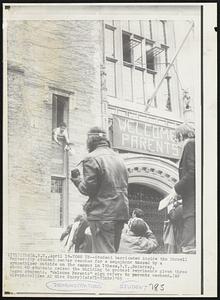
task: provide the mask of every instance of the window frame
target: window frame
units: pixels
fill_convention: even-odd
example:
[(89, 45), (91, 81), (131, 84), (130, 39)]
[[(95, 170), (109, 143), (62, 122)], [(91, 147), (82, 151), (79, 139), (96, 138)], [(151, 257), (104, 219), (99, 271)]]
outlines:
[[(121, 31), (122, 47), (122, 67), (129, 67), (131, 70), (131, 83), (132, 81), (131, 88), (131, 100), (124, 98), (124, 93), (122, 93), (123, 95), (123, 100), (142, 105), (145, 105), (146, 101), (145, 100), (145, 90), (144, 85), (145, 81), (144, 70), (145, 72), (144, 61), (144, 56), (143, 45), (144, 37), (126, 31), (122, 29)], [(141, 49), (142, 66), (136, 63), (135, 64), (134, 55), (134, 50), (135, 46), (130, 48), (131, 56), (131, 62), (128, 62), (124, 60), (124, 53), (123, 49), (124, 49), (123, 39), (123, 35), (126, 35), (130, 37), (130, 40), (139, 40), (139, 44), (136, 46), (140, 45)], [(143, 104), (138, 103), (134, 95), (135, 81), (134, 76), (135, 70), (138, 70), (142, 72), (142, 76), (143, 96)], [(124, 89), (124, 84), (122, 87), (122, 92)], [(123, 77), (123, 72), (122, 71), (122, 75)], [(123, 78), (122, 79), (122, 84), (123, 82)]]
[[(57, 93), (52, 93), (52, 129), (59, 127), (59, 123), (64, 122), (67, 124), (67, 128), (69, 124), (69, 98), (68, 96), (64, 96), (60, 95)], [(63, 102), (64, 105), (63, 110), (63, 114), (62, 118), (63, 120), (58, 123), (58, 120), (57, 101)], [(57, 99), (54, 98), (56, 97)], [(55, 104), (53, 103), (56, 102)], [(54, 110), (55, 107), (55, 112)]]
[[(118, 60), (117, 57), (117, 53), (115, 45), (115, 39), (116, 27), (112, 25), (104, 23), (104, 48), (105, 58), (105, 62), (113, 63), (114, 65), (114, 80), (115, 90), (115, 94), (114, 96), (107, 93), (108, 96), (113, 98), (117, 98), (118, 93), (117, 92), (117, 64)], [(108, 56), (106, 52), (106, 33), (105, 35), (106, 30), (111, 30), (113, 33), (113, 51), (114, 55), (112, 56)], [(114, 20), (113, 23), (114, 25)], [(106, 88), (107, 90), (107, 85)]]
[[(110, 61), (115, 62), (116, 66), (116, 97), (112, 97), (111, 95), (107, 95), (108, 99), (110, 100), (112, 105), (122, 105), (126, 108), (132, 107), (141, 111), (146, 105), (148, 95), (146, 87), (148, 83), (146, 74), (148, 73), (152, 75), (154, 79), (154, 86), (157, 87), (157, 79), (159, 74), (163, 75), (163, 71), (157, 66), (157, 61), (154, 61), (154, 69), (147, 68), (146, 57), (146, 43), (161, 48), (165, 51), (166, 67), (169, 65), (167, 51), (171, 47), (167, 45), (167, 29), (170, 25), (167, 27), (167, 20), (156, 20), (162, 23), (162, 26), (158, 27), (158, 31), (163, 25), (163, 37), (159, 40), (154, 40), (152, 25), (153, 27), (152, 20), (147, 20), (149, 28), (147, 29), (148, 35), (146, 34), (145, 27), (146, 21), (140, 21), (140, 29), (141, 37), (136, 33), (131, 32), (131, 28), (129, 20), (124, 20), (127, 21), (124, 27), (121, 21), (115, 21), (113, 26), (104, 23), (104, 29), (106, 26), (114, 29), (115, 35), (114, 39), (115, 45), (115, 54), (117, 51), (117, 56), (113, 59), (109, 57), (104, 54), (104, 61)], [(124, 60), (123, 53), (123, 34), (128, 35), (131, 39), (135, 38), (141, 40), (141, 55), (142, 59), (141, 66), (136, 62), (134, 60), (134, 49), (131, 49), (131, 62)], [(169, 80), (169, 86), (167, 89), (167, 93), (169, 97), (172, 109), (171, 110), (162, 109), (158, 103), (159, 97), (155, 97), (154, 104), (152, 107), (152, 111), (157, 115), (161, 115), (161, 113), (167, 113), (167, 116), (172, 116), (172, 114), (176, 114), (180, 115), (181, 112), (173, 102), (172, 96), (173, 90), (173, 85), (170, 74), (166, 75), (170, 77)], [(144, 100), (141, 105), (138, 100), (136, 101), (134, 93), (134, 71), (137, 70), (143, 71), (143, 82)], [(132, 75), (131, 76), (132, 84), (131, 88), (132, 92), (132, 100), (125, 99), (123, 91), (126, 87), (124, 82), (123, 84), (123, 66), (130, 67)], [(157, 49), (156, 47), (153, 55), (155, 59), (158, 54), (156, 53)], [(158, 55), (158, 63), (160, 63), (160, 59)]]
[[(60, 202), (61, 202), (59, 208), (59, 220), (52, 220), (50, 221), (54, 224), (50, 226), (52, 227), (59, 228), (64, 228), (65, 224), (66, 208), (66, 192), (67, 194), (66, 187), (66, 177), (58, 175), (51, 175), (51, 189), (50, 193), (52, 194), (54, 193), (63, 195), (62, 196), (62, 198)], [(52, 189), (52, 180), (60, 180), (62, 183), (62, 191), (61, 193), (57, 192), (53, 192)], [(56, 225), (59, 223), (59, 226)], [(52, 195), (51, 196), (52, 198)], [(53, 203), (52, 204), (53, 206)]]

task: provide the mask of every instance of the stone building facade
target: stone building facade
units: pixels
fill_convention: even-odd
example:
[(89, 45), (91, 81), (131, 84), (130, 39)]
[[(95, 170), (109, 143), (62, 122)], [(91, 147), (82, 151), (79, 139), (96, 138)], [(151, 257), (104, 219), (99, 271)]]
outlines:
[[(145, 110), (147, 101), (176, 50), (175, 39), (175, 27), (172, 21), (74, 21), (8, 21), (7, 35), (8, 121), (8, 211), (8, 220), (11, 237), (8, 242), (11, 249), (26, 250), (38, 249), (48, 251), (57, 251), (59, 235), (67, 225), (71, 223), (76, 215), (82, 212), (82, 205), (87, 198), (80, 195), (69, 180), (70, 171), (86, 154), (86, 133), (90, 127), (96, 125), (101, 126), (107, 130), (114, 148), (124, 157), (130, 175), (129, 182), (130, 210), (138, 206), (146, 211), (148, 221), (160, 240), (164, 216), (157, 212), (158, 201), (168, 193), (177, 179), (177, 164), (179, 153), (171, 138), (172, 130), (185, 118), (179, 82), (177, 77), (178, 61), (167, 75), (161, 88), (148, 111)], [(61, 121), (66, 121), (70, 138), (74, 145), (75, 154), (71, 156), (64, 150), (64, 146), (58, 146), (52, 139), (52, 130), (58, 126)], [(188, 110), (192, 119), (192, 105)], [(144, 135), (145, 131), (145, 140), (137, 142)], [(139, 127), (139, 133), (133, 131)], [(19, 236), (15, 242), (14, 235)]]

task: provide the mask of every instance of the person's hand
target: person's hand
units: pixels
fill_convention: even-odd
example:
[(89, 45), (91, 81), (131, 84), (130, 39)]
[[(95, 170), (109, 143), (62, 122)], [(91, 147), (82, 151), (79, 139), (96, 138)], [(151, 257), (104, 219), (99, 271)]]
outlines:
[(71, 170), (71, 178), (74, 178), (72, 179), (79, 177), (80, 175), (79, 169), (75, 168), (76, 169)]
[(78, 186), (81, 180), (80, 175), (80, 173), (78, 169), (76, 168), (71, 171), (71, 176), (70, 180), (72, 181), (75, 186)]

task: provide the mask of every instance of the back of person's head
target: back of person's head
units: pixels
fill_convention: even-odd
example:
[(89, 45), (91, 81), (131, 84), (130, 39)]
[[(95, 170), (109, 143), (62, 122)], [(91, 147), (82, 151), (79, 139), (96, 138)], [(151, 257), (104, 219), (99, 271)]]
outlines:
[(147, 225), (144, 221), (143, 219), (139, 218), (134, 218), (132, 219), (131, 219), (128, 225), (130, 230), (131, 231), (133, 232), (135, 236), (139, 236), (143, 237), (146, 233), (148, 229)]
[(188, 122), (184, 122), (186, 123), (181, 124), (175, 129), (175, 133), (174, 133), (176, 141), (182, 141), (188, 138), (195, 138), (195, 128), (193, 124), (194, 123)]
[(135, 208), (132, 213), (132, 217), (136, 217), (139, 218), (144, 219), (145, 213), (144, 215), (144, 211), (138, 208)]
[(110, 143), (107, 137), (107, 134), (105, 130), (99, 127), (95, 126), (96, 127), (93, 127), (88, 131), (87, 146), (89, 152), (91, 152), (96, 149), (98, 145), (103, 144), (105, 144), (110, 147)]

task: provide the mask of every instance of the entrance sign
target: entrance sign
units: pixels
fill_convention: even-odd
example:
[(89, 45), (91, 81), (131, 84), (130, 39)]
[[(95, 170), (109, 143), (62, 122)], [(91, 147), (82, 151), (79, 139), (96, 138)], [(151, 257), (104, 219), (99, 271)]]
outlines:
[(113, 115), (113, 147), (118, 149), (141, 153), (151, 154), (153, 155), (162, 156), (170, 158), (179, 159), (180, 157), (181, 150), (178, 145), (174, 140), (174, 130), (173, 128), (148, 122), (144, 122), (137, 120), (131, 119), (123, 116)]

